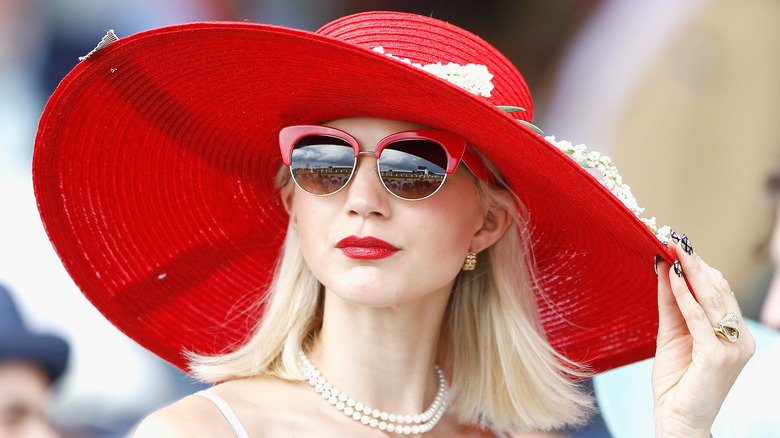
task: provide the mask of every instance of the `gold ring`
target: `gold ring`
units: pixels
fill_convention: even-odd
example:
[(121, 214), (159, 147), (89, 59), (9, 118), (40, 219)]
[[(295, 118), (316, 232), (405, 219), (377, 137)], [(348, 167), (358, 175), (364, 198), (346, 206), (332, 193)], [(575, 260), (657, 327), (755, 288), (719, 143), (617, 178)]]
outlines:
[(739, 323), (740, 321), (735, 313), (731, 312), (726, 315), (718, 324), (718, 327), (713, 327), (713, 329), (717, 335), (726, 340), (733, 343), (739, 339), (740, 335)]

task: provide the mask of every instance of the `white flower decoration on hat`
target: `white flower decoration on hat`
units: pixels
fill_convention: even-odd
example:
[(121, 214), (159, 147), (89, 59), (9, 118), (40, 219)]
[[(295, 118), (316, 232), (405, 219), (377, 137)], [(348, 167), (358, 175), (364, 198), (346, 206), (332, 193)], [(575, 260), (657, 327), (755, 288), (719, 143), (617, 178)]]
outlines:
[(545, 139), (565, 153), (583, 168), (598, 170), (601, 175), (601, 183), (609, 190), (647, 226), (657, 237), (661, 242), (669, 242), (671, 229), (668, 225), (657, 227), (655, 216), (648, 219), (639, 216), (644, 212), (644, 208), (640, 207), (629, 186), (623, 182), (622, 178), (619, 174), (617, 168), (613, 165), (609, 156), (603, 155), (596, 151), (587, 152), (587, 147), (581, 144), (575, 145), (565, 140), (556, 140), (555, 136), (546, 136)]
[(446, 80), (455, 85), (473, 94), (485, 97), (490, 97), (494, 86), (492, 82), (493, 75), (490, 73), (485, 65), (471, 63), (462, 65), (451, 62), (447, 64), (443, 64), (440, 62), (433, 64), (425, 64), (413, 63), (410, 59), (397, 57), (385, 52), (383, 46), (377, 46), (372, 50), (426, 71)]

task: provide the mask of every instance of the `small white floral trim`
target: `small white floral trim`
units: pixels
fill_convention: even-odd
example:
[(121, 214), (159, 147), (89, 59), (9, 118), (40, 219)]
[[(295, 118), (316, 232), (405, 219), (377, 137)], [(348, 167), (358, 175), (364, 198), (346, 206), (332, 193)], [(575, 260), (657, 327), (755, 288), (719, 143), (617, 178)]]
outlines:
[(565, 140), (556, 140), (554, 136), (548, 136), (544, 138), (565, 153), (583, 168), (598, 170), (602, 177), (600, 182), (609, 190), (647, 226), (657, 237), (661, 242), (669, 242), (671, 229), (668, 225), (657, 227), (655, 216), (648, 219), (639, 216), (645, 211), (638, 204), (636, 199), (633, 195), (629, 186), (622, 181), (617, 169), (611, 162), (611, 158), (596, 151), (587, 152), (587, 147), (581, 144), (575, 145)]
[(406, 58), (400, 58), (385, 52), (383, 46), (378, 46), (371, 50), (376, 52), (401, 61), (426, 71), (468, 91), (473, 94), (489, 98), (494, 87), (492, 83), (493, 76), (484, 65), (470, 63), (466, 65), (462, 65), (451, 62), (447, 64), (443, 64), (439, 62), (435, 64), (424, 64), (414, 63), (410, 60)]

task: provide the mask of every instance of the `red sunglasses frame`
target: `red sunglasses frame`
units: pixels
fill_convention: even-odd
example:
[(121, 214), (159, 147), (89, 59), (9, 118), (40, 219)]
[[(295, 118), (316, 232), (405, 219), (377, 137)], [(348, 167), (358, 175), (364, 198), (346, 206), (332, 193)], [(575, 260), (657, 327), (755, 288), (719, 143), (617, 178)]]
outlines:
[[(472, 147), (466, 143), (465, 139), (453, 133), (447, 131), (431, 129), (420, 129), (400, 132), (389, 135), (378, 142), (374, 154), (378, 160), (385, 146), (395, 141), (412, 139), (429, 140), (441, 145), (445, 151), (447, 158), (447, 165), (446, 174), (453, 174), (461, 160), (477, 178), (491, 183), (495, 183), (494, 177), (483, 161)], [(323, 135), (338, 138), (348, 142), (353, 147), (355, 159), (361, 154), (359, 142), (351, 135), (339, 129), (320, 125), (291, 125), (280, 130), (279, 137), (279, 142), (282, 159), (285, 165), (290, 167), (292, 150), (296, 143), (302, 138), (309, 135)]]

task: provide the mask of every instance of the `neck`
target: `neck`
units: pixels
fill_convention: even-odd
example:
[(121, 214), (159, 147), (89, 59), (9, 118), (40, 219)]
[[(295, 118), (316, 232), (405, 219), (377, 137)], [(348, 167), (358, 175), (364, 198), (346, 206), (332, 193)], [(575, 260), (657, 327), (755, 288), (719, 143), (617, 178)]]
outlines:
[(309, 358), (327, 380), (356, 400), (380, 410), (412, 414), (423, 412), (434, 399), (439, 383), (434, 367), (437, 362), (440, 332), (449, 294), (445, 293), (435, 295), (415, 304), (378, 308), (345, 302), (336, 295), (326, 291), (323, 313), (323, 322), (317, 341), (309, 354)]

